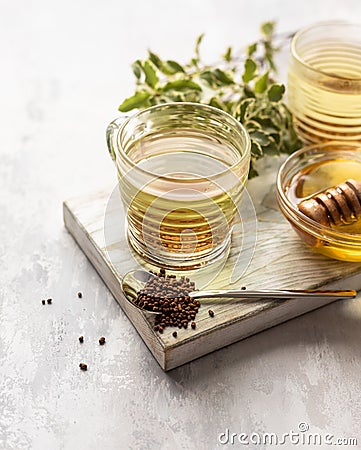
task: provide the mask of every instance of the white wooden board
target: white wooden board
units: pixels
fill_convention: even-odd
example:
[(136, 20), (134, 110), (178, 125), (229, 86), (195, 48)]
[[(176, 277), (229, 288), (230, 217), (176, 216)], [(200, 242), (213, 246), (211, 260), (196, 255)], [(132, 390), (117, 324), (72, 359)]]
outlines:
[[(243, 302), (216, 301), (203, 303), (196, 317), (197, 329), (190, 328), (178, 330), (178, 338), (172, 336), (173, 328), (166, 328), (163, 334), (154, 332), (151, 324), (145, 315), (125, 300), (120, 289), (121, 277), (128, 271), (141, 266), (149, 268), (132, 253), (127, 243), (125, 229), (125, 214), (116, 188), (65, 201), (63, 207), (65, 225), (96, 269), (137, 330), (163, 370), (169, 370), (206, 354), (285, 321), (330, 303), (329, 300), (302, 299), (298, 300)], [(222, 261), (210, 268), (190, 274), (199, 287), (213, 288), (246, 286), (250, 289), (287, 289), (335, 288), (342, 289), (361, 289), (361, 264), (341, 262), (323, 257), (304, 246), (277, 209), (273, 184), (275, 169), (271, 166), (262, 176), (247, 185), (257, 212), (257, 231), (252, 213), (248, 211), (242, 217), (242, 231), (239, 224), (235, 227), (232, 248), (226, 264)], [(210, 308), (216, 315), (212, 319), (208, 313)], [(254, 253), (252, 258), (255, 235), (257, 239)]]

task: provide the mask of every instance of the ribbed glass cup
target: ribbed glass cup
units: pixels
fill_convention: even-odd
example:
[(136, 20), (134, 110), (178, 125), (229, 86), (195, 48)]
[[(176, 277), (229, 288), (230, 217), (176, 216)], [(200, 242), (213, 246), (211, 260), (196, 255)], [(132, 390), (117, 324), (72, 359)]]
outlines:
[(109, 151), (116, 164), (121, 195), (127, 213), (128, 239), (133, 249), (146, 260), (156, 265), (175, 270), (184, 270), (200, 267), (224, 255), (230, 244), (233, 223), (248, 176), (250, 157), (250, 139), (246, 130), (236, 119), (223, 111), (206, 105), (185, 102), (159, 105), (144, 110), (125, 120), (116, 120), (109, 125), (107, 133)]
[[(350, 164), (361, 163), (361, 145), (336, 141), (309, 145), (290, 155), (280, 168), (277, 177), (277, 193), (278, 203), (281, 211), (303, 242), (317, 252), (334, 259), (352, 262), (361, 262), (361, 234), (348, 232), (347, 229), (335, 228), (318, 223), (302, 213), (294, 199), (294, 185), (291, 189), (294, 178), (299, 178), (299, 174), (309, 174), (312, 167), (321, 167), (339, 161)], [(347, 181), (343, 177), (344, 169), (332, 175), (333, 180), (327, 187)], [(303, 175), (303, 184), (308, 177)]]
[(323, 22), (303, 29), (296, 33), (291, 44), (291, 52), (288, 71), (288, 100), (290, 108), (294, 115), (296, 127), (301, 137), (307, 142), (320, 142), (332, 140), (361, 142), (361, 25), (339, 22)]

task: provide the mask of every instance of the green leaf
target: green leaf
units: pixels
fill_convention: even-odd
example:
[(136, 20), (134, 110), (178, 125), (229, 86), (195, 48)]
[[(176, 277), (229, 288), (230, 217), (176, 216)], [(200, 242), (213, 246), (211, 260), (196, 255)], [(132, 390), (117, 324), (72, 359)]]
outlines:
[(266, 154), (270, 156), (278, 156), (280, 153), (280, 149), (276, 142), (275, 141), (270, 135), (269, 138), (270, 141), (268, 145), (263, 146), (263, 150), (264, 154)]
[(284, 130), (284, 132), (282, 136), (282, 146), (280, 150), (282, 152), (290, 154), (291, 153), (297, 150), (303, 146), (302, 142), (300, 139), (292, 126), (290, 129), (288, 129)]
[(276, 71), (276, 66), (274, 60), (274, 55), (276, 51), (277, 50), (273, 48), (271, 43), (265, 40), (264, 45), (265, 52), (264, 57), (265, 59), (268, 63), (270, 67), (273, 71)]
[(227, 107), (220, 99), (216, 97), (212, 97), (209, 102), (209, 105), (215, 107), (224, 111), (228, 112), (228, 108)]
[(264, 147), (269, 145), (271, 141), (268, 135), (262, 131), (261, 130), (257, 130), (257, 131), (252, 132), (251, 131), (250, 136), (253, 142), (257, 142), (260, 146)]
[(154, 106), (160, 103), (162, 103), (160, 98), (155, 96), (151, 96), (148, 101), (150, 103), (143, 106), (145, 107), (150, 106)]
[(176, 73), (185, 73), (185, 71), (183, 67), (177, 62), (172, 60), (167, 60), (167, 61), (163, 63), (161, 70), (164, 74), (171, 75), (175, 74)]
[(269, 89), (267, 93), (268, 99), (272, 102), (279, 102), (282, 98), (285, 91), (285, 86), (282, 84), (274, 83)]
[(142, 70), (142, 65), (140, 60), (136, 60), (131, 66), (132, 69), (134, 74), (138, 80), (141, 78)]
[(167, 92), (166, 98), (167, 102), (183, 102), (187, 101), (186, 97), (184, 93), (185, 92), (176, 91), (172, 90)]
[(195, 54), (198, 61), (200, 56), (199, 52), (200, 46), (203, 40), (205, 34), (203, 33), (199, 35), (196, 40), (195, 50)]
[(251, 134), (252, 131), (254, 131), (262, 129), (262, 126), (256, 121), (251, 119), (246, 121), (247, 128)]
[(226, 53), (223, 55), (223, 59), (227, 62), (230, 62), (232, 59), (232, 48), (230, 45), (227, 49)]
[(138, 108), (148, 106), (149, 102), (148, 101), (151, 96), (151, 92), (138, 91), (140, 92), (137, 92), (132, 96), (124, 100), (118, 109), (122, 112), (127, 112), (135, 108)]
[(149, 59), (160, 71), (163, 65), (163, 63), (162, 61), (158, 55), (149, 50), (148, 51)]
[(218, 83), (216, 78), (212, 72), (212, 71), (207, 70), (199, 74), (200, 79), (204, 80), (205, 81), (212, 87), (217, 87)]
[(269, 117), (254, 117), (253, 120), (259, 123), (263, 130), (264, 131), (267, 133), (279, 133), (280, 129), (278, 125)]
[(255, 98), (256, 96), (252, 89), (247, 85), (244, 85), (243, 92), (244, 92), (244, 96), (247, 98)]
[(256, 177), (260, 175), (259, 174), (258, 172), (254, 167), (254, 161), (251, 161), (251, 164), (248, 178), (251, 179)]
[(177, 80), (166, 83), (162, 89), (163, 92), (166, 92), (170, 90), (179, 90), (177, 91), (190, 90), (201, 91), (202, 89), (200, 85), (190, 80)]
[(242, 124), (245, 120), (246, 114), (248, 108), (254, 104), (255, 100), (251, 98), (247, 98), (243, 100), (242, 100), (240, 104), (238, 106), (236, 112), (237, 116), (236, 117)]
[(273, 21), (269, 21), (264, 23), (261, 25), (261, 30), (262, 34), (266, 37), (271, 37), (274, 31), (275, 26), (275, 22)]
[(251, 153), (253, 157), (258, 158), (262, 156), (263, 156), (263, 151), (261, 146), (257, 141), (253, 141), (252, 139), (251, 144)]
[(200, 73), (199, 77), (203, 80), (207, 82), (211, 87), (220, 87), (229, 85), (234, 84), (234, 81), (232, 77), (222, 70), (217, 68), (218, 69), (212, 70), (214, 71), (207, 70), (201, 73)]
[(218, 68), (213, 71), (213, 72), (216, 78), (221, 84), (226, 85), (234, 84), (234, 80), (227, 73), (222, 70)]
[(278, 147), (279, 146), (281, 142), (281, 133), (279, 132), (272, 132), (274, 133), (269, 133), (270, 137), (272, 137), (272, 140), (273, 138), (276, 143)]
[(266, 91), (268, 84), (268, 79), (269, 73), (267, 70), (262, 76), (258, 77), (255, 83), (254, 88), (255, 92), (258, 93), (262, 93)]
[(152, 63), (148, 61), (145, 61), (143, 66), (143, 70), (145, 74), (145, 83), (149, 86), (153, 88), (156, 86), (159, 81), (159, 79), (154, 68)]
[(185, 101), (192, 102), (201, 103), (201, 92), (197, 90), (189, 90), (184, 92), (183, 96), (184, 94)]
[(244, 68), (244, 72), (242, 76), (242, 80), (246, 83), (247, 83), (253, 79), (256, 75), (257, 68), (257, 64), (252, 60), (253, 59), (247, 58), (245, 62)]
[(292, 128), (293, 126), (293, 117), (291, 112), (284, 102), (279, 105), (280, 107), (281, 113), (285, 123), (285, 127), (288, 128)]
[(257, 50), (257, 46), (258, 46), (257, 42), (256, 42), (252, 44), (247, 47), (246, 52), (248, 58), (250, 58)]

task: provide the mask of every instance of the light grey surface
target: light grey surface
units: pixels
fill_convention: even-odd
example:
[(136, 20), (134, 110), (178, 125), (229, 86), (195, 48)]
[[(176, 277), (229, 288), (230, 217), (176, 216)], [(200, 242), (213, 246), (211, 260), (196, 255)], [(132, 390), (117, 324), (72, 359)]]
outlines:
[[(339, 302), (222, 350), (166, 374), (158, 366), (100, 279), (63, 227), (61, 209), (62, 199), (114, 184), (114, 169), (106, 150), (104, 132), (107, 123), (116, 116), (118, 103), (133, 89), (133, 79), (129, 67), (131, 60), (145, 55), (146, 48), (150, 47), (166, 57), (184, 59), (189, 55), (195, 36), (205, 30), (204, 54), (211, 62), (229, 44), (244, 45), (257, 36), (257, 26), (264, 19), (278, 18), (281, 31), (291, 30), (319, 19), (343, 18), (361, 21), (361, 3), (357, 1), (230, 1), (145, 1), (139, 2), (101, 1), (25, 2), (0, 0), (0, 7), (0, 233), (0, 449), (210, 449), (227, 447), (217, 443), (218, 435), (227, 428), (236, 433), (271, 432), (281, 434), (297, 429), (298, 422), (307, 422), (312, 433), (331, 433), (338, 437), (357, 437), (361, 448), (361, 396), (360, 392), (361, 352), (361, 308), (358, 300)], [(239, 444), (229, 448), (278, 448), (253, 444), (247, 446)], [(52, 296), (54, 304), (42, 306), (41, 299)], [(77, 364), (87, 362), (90, 370), (81, 373)], [(98, 346), (98, 338), (103, 335), (108, 339), (104, 347)], [(86, 339), (82, 346), (77, 340), (81, 333)], [(85, 293), (81, 300), (75, 295), (79, 289)]]

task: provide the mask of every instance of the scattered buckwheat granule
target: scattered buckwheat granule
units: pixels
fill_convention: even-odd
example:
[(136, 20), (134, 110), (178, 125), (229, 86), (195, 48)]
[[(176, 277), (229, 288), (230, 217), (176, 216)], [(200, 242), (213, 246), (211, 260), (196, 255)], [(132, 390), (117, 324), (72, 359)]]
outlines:
[(45, 305), (46, 303), (47, 302), (43, 299), (42, 301), (42, 305)]
[(77, 294), (77, 295), (80, 300), (83, 296), (82, 292), (79, 291)]
[(101, 337), (99, 340), (99, 344), (102, 345), (104, 345), (106, 341), (105, 338), (106, 337)]
[(46, 300), (48, 301), (47, 302), (48, 304), (52, 304), (52, 299), (50, 298)]
[(187, 328), (190, 321), (194, 319), (201, 305), (199, 301), (192, 298), (188, 295), (192, 291), (196, 290), (195, 285), (190, 279), (183, 276), (177, 279), (175, 275), (166, 275), (166, 271), (162, 268), (158, 273), (151, 272), (154, 276), (150, 277), (143, 288), (137, 294), (137, 298), (134, 303), (147, 310), (161, 313), (155, 319), (154, 330), (163, 333), (165, 327), (172, 327)]
[(175, 339), (177, 336), (177, 331), (174, 331), (172, 334)]
[(79, 366), (81, 370), (86, 371), (87, 371), (87, 364), (84, 363), (80, 363)]
[(214, 318), (212, 317), (214, 317), (214, 312), (211, 310), (208, 311), (210, 317)]
[(194, 329), (196, 328), (196, 323), (194, 322), (191, 323), (191, 328)]
[(79, 342), (82, 343), (84, 342), (84, 337), (82, 336), (79, 337)]

